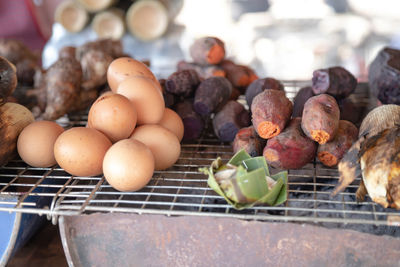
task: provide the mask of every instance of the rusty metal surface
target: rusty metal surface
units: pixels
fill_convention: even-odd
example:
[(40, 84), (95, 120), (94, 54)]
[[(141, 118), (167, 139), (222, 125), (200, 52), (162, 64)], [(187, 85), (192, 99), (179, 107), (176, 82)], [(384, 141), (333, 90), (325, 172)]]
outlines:
[(100, 214), (96, 214), (60, 217), (60, 231), (65, 252), (71, 266), (260, 266), (400, 266), (400, 239), (387, 236), (378, 236), (349, 230), (331, 229), (309, 225), (240, 220), (233, 218), (183, 216), (143, 215), (116, 213)]

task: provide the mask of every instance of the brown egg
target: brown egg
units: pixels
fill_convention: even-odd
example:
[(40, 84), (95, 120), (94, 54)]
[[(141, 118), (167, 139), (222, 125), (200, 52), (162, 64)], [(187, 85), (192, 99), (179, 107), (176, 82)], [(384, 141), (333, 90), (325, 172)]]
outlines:
[(153, 81), (158, 90), (162, 90), (160, 85), (157, 79), (148, 67), (143, 63), (134, 59), (127, 57), (122, 57), (114, 60), (109, 66), (107, 70), (107, 80), (110, 87), (113, 92), (117, 92), (116, 91), (118, 87), (121, 82), (128, 78), (135, 77), (145, 77)]
[(137, 125), (148, 124), (157, 124), (161, 119), (164, 113), (165, 105), (162, 93), (157, 89), (153, 81), (147, 78), (143, 77), (133, 77), (125, 80), (118, 86), (117, 93), (123, 95), (129, 99), (134, 105), (136, 109), (137, 113)]
[(103, 134), (95, 129), (83, 127), (74, 127), (62, 133), (57, 139), (54, 146), (54, 153), (56, 161), (64, 170), (73, 175), (78, 176), (89, 176), (100, 175), (102, 172), (102, 164), (104, 156), (106, 152), (112, 144), (108, 138)]
[(20, 156), (23, 161), (30, 165), (34, 167), (48, 167), (52, 166), (56, 164), (56, 160), (54, 156), (54, 144), (59, 135), (65, 131), (61, 126), (56, 123), (52, 121), (37, 121), (30, 124), (22, 130), (18, 138), (17, 145), (17, 149)]
[(183, 137), (184, 133), (184, 125), (181, 118), (180, 117), (176, 112), (168, 108), (165, 108), (163, 117), (162, 118), (158, 124), (169, 130), (175, 134), (178, 138), (180, 142), (181, 141)]
[(102, 95), (94, 102), (89, 111), (88, 118), (88, 127), (97, 129), (108, 137), (113, 143), (120, 140), (128, 138), (132, 133), (136, 125), (137, 117), (136, 109), (131, 101), (123, 95), (111, 93), (107, 93)]
[(124, 139), (114, 144), (107, 152), (104, 158), (103, 165), (104, 177), (111, 186), (117, 190), (122, 191), (135, 191), (140, 189), (146, 185), (150, 180), (154, 171), (154, 158), (149, 148), (139, 141), (132, 139)]
[(137, 140), (143, 143), (148, 147), (149, 147), (153, 154), (155, 159), (155, 170), (162, 170), (166, 169), (170, 167), (178, 160), (181, 150), (180, 143), (177, 137), (170, 131), (163, 127), (159, 125), (143, 125), (136, 128), (130, 138)]

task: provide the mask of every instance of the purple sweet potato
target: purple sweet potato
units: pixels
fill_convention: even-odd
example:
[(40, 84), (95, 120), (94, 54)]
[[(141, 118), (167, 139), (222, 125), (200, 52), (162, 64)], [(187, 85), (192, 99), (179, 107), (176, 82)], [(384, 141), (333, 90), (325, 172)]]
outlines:
[(395, 104), (400, 105), (400, 50), (395, 49), (386, 47), (380, 51), (372, 62), (369, 67), (368, 76), (369, 84), (371, 92), (382, 104)]
[(266, 140), (259, 137), (255, 130), (253, 126), (249, 126), (241, 129), (238, 131), (233, 142), (233, 152), (235, 153), (242, 149), (244, 149), (251, 157), (261, 156), (266, 143)]
[(196, 71), (201, 81), (202, 80), (215, 76), (218, 76), (225, 77), (226, 75), (225, 71), (220, 67), (215, 65), (205, 65), (207, 66), (199, 65), (198, 64), (191, 62), (182, 61), (178, 62), (177, 67), (178, 71), (183, 70), (192, 70)]
[(302, 117), (302, 115), (304, 107), (305, 102), (314, 95), (314, 94), (311, 87), (307, 86), (309, 87), (304, 87), (299, 90), (296, 95), (293, 101), (293, 112), (292, 117)]
[(203, 115), (208, 115), (215, 111), (219, 108), (223, 106), (229, 99), (231, 95), (232, 91), (232, 86), (230, 82), (226, 78), (222, 77), (211, 77), (201, 82), (197, 89), (195, 93), (194, 104), (194, 109), (198, 114)]
[(285, 95), (285, 91), (273, 90), (265, 90), (254, 98), (251, 106), (252, 118), (253, 125), (257, 132), (260, 137), (266, 139), (272, 138), (282, 132), (285, 127), (291, 116), (293, 107), (292, 103)]
[(176, 103), (175, 109), (176, 113), (180, 116), (183, 122), (184, 126), (184, 134), (183, 139), (184, 141), (189, 140), (194, 140), (199, 138), (203, 130), (204, 126), (204, 122), (202, 118), (193, 110), (193, 105), (191, 101), (189, 100), (184, 100), (184, 101), (177, 104)]
[(240, 90), (234, 87), (233, 86), (232, 90), (229, 100), (237, 100), (241, 94)]
[(192, 70), (182, 70), (173, 73), (166, 79), (165, 84), (165, 88), (167, 92), (185, 97), (192, 95), (192, 94), (200, 83), (200, 80), (198, 76), (196, 71)]
[(226, 142), (230, 142), (234, 140), (236, 134), (241, 128), (246, 127), (250, 125), (250, 117), (249, 112), (245, 109), (243, 105), (235, 101), (229, 100), (224, 106), (215, 116), (213, 119), (213, 125), (214, 131), (216, 135), (221, 141)]
[(315, 70), (313, 73), (312, 83), (312, 87), (314, 94), (328, 94), (338, 99), (342, 99), (353, 93), (357, 85), (357, 81), (355, 77), (348, 71), (342, 67), (330, 67), (332, 68)]
[(252, 82), (247, 88), (245, 94), (246, 100), (249, 107), (251, 107), (252, 102), (255, 96), (264, 91), (268, 89), (272, 89), (284, 91), (284, 86), (277, 80), (276, 79), (267, 77), (268, 78), (257, 79)]
[(164, 79), (159, 79), (159, 82), (162, 89), (163, 99), (164, 97), (164, 102), (166, 107), (171, 108), (179, 101), (179, 97), (173, 94), (168, 92), (165, 88), (165, 84), (166, 80)]
[(335, 136), (337, 132), (339, 124), (340, 114), (339, 108), (337, 103), (335, 99), (331, 96), (326, 94), (322, 94), (309, 98), (305, 104), (302, 117), (302, 128), (305, 134), (310, 138), (320, 144), (324, 144), (332, 140)]
[(317, 154), (319, 160), (325, 165), (329, 167), (333, 167), (337, 165), (347, 151), (358, 138), (358, 130), (356, 126), (352, 123), (348, 121), (344, 120), (340, 120), (338, 130), (335, 138), (331, 141), (319, 146)]
[(338, 103), (340, 111), (340, 120), (346, 120), (351, 122), (356, 125), (357, 125), (361, 124), (364, 114), (365, 116), (366, 106), (364, 105), (354, 101), (350, 98), (344, 98), (346, 99), (339, 100)]
[(263, 155), (266, 159), (267, 163), (276, 168), (285, 169), (297, 169), (302, 167), (311, 161), (315, 156), (317, 149), (317, 143), (308, 138), (301, 129), (301, 118), (296, 117), (292, 119), (282, 133), (268, 140), (266, 146), (263, 151)]
[(190, 54), (193, 60), (196, 64), (203, 65), (213, 65), (217, 64), (221, 62), (225, 56), (225, 47), (223, 42), (219, 39), (215, 37), (204, 37), (198, 39), (194, 41), (190, 48)]

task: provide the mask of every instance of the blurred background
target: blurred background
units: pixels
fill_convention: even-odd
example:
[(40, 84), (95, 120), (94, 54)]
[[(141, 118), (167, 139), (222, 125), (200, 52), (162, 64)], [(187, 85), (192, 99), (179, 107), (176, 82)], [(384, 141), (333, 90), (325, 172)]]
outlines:
[[(400, 1), (396, 0), (221, 0), (162, 0), (167, 7), (173, 6), (175, 14), (168, 20), (168, 27), (159, 37), (145, 41), (127, 31), (121, 36), (125, 52), (138, 59), (150, 60), (152, 70), (162, 76), (174, 69), (178, 60), (189, 58), (188, 49), (194, 38), (209, 35), (217, 36), (225, 42), (229, 57), (242, 64), (251, 65), (260, 77), (269, 76), (286, 80), (310, 80), (313, 70), (336, 65), (341, 65), (349, 70), (362, 81), (366, 80), (368, 65), (382, 46), (400, 47)], [(89, 11), (89, 21), (80, 32), (71, 33), (58, 23), (54, 23), (55, 10), (62, 0), (18, 0), (14, 1), (0, 0), (0, 37), (9, 37), (18, 38), (33, 49), (42, 53), (42, 65), (48, 68), (57, 58), (59, 49), (66, 45), (77, 45), (99, 38), (90, 22), (97, 13)], [(133, 2), (120, 0), (116, 5), (125, 12)]]

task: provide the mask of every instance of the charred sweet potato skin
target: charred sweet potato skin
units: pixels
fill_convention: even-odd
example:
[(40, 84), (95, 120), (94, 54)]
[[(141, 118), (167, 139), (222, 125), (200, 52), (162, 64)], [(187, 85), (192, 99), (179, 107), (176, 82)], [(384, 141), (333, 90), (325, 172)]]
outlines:
[(322, 94), (309, 98), (304, 106), (302, 118), (302, 128), (305, 134), (310, 138), (321, 144), (331, 141), (335, 136), (337, 132), (339, 124), (340, 114), (339, 108), (337, 103), (335, 99), (331, 96), (326, 94)]
[(213, 125), (214, 131), (216, 135), (221, 141), (226, 142), (230, 142), (234, 140), (236, 134), (240, 129), (244, 127), (249, 126), (250, 122), (250, 116), (248, 111), (244, 107), (244, 106), (236, 101), (231, 100), (216, 114), (213, 120)]
[(268, 164), (276, 168), (285, 169), (297, 169), (302, 167), (311, 161), (312, 161), (315, 156), (317, 149), (317, 143), (308, 138), (303, 132), (301, 128), (301, 118), (292, 118), (289, 124), (282, 133), (268, 140), (263, 152), (263, 154)]
[(178, 71), (185, 70), (195, 70), (198, 75), (201, 81), (202, 80), (215, 76), (218, 76), (225, 77), (226, 75), (225, 71), (220, 67), (216, 65), (206, 65), (206, 66), (195, 64), (197, 63), (183, 61), (179, 61), (177, 65), (177, 69)]
[(247, 88), (245, 93), (246, 101), (250, 108), (254, 98), (254, 97), (265, 90), (272, 89), (284, 91), (284, 87), (282, 83), (276, 79), (267, 77), (268, 78), (257, 79), (250, 83), (250, 84)]
[(292, 117), (302, 117), (304, 106), (304, 105), (308, 99), (314, 96), (314, 94), (311, 87), (307, 86), (309, 87), (304, 87), (299, 90), (296, 95), (293, 101), (293, 112)]
[(338, 67), (332, 67), (327, 69), (323, 69), (315, 70), (313, 74), (312, 82), (312, 86), (314, 94), (328, 94), (338, 99), (342, 99), (353, 93), (357, 85), (357, 81), (355, 77), (348, 71), (342, 67), (336, 66)]
[(165, 82), (165, 88), (167, 92), (185, 97), (188, 97), (192, 95), (194, 91), (200, 83), (200, 80), (196, 71), (192, 70), (183, 70), (172, 73)]
[(286, 96), (284, 91), (274, 90), (266, 90), (259, 94), (254, 98), (251, 106), (252, 118), (252, 123), (258, 134), (261, 138), (268, 139), (273, 137), (279, 134), (285, 127), (291, 116), (293, 107), (292, 103)]
[(222, 77), (211, 77), (201, 82), (197, 89), (195, 93), (194, 104), (194, 109), (198, 114), (203, 115), (208, 115), (212, 113), (225, 104), (229, 99), (232, 93), (232, 86), (230, 82), (226, 78)]
[(235, 153), (242, 149), (244, 149), (251, 157), (261, 156), (264, 148), (266, 144), (266, 140), (259, 137), (255, 130), (253, 126), (249, 126), (241, 129), (236, 133), (232, 146), (233, 148), (233, 152)]
[(182, 120), (184, 125), (184, 133), (183, 140), (185, 141), (198, 139), (200, 137), (204, 127), (204, 122), (201, 116), (200, 116), (194, 111), (193, 106), (193, 102), (188, 99), (178, 103), (175, 106), (175, 110)]
[(319, 146), (317, 154), (318, 158), (325, 166), (332, 167), (336, 166), (343, 157), (347, 151), (358, 138), (358, 130), (356, 126), (352, 123), (348, 121), (344, 120), (339, 120), (339, 127), (335, 138), (331, 141)]

